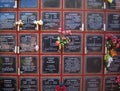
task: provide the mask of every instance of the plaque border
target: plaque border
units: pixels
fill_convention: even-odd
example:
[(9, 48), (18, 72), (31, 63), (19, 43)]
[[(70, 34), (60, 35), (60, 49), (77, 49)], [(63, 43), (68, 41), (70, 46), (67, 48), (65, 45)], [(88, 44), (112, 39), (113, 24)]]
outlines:
[[(69, 11), (76, 10), (83, 9), (84, 5), (84, 1), (81, 0), (80, 2), (82, 2), (81, 5), (81, 7), (79, 8), (66, 8), (65, 6), (65, 2), (63, 2), (63, 8), (66, 10), (71, 10)], [(66, 1), (67, 0), (65, 0), (65, 1)]]
[(39, 72), (39, 67), (38, 63), (39, 65), (39, 60), (38, 55), (20, 55), (19, 58), (19, 70), (21, 67), (21, 62), (20, 64), (21, 59), (20, 61), (21, 57), (36, 57), (37, 59), (36, 63), (37, 61), (37, 72), (33, 73), (32, 73), (27, 72), (29, 73), (24, 72), (26, 73), (23, 72), (22, 74), (20, 69), (20, 75), (32, 75), (30, 74), (35, 75), (37, 75)]
[(81, 45), (80, 43), (81, 49), (81, 51), (77, 52), (65, 52), (63, 49), (63, 54), (74, 54), (72, 55), (77, 54), (82, 54), (83, 52), (83, 44), (82, 46), (83, 41), (83, 37), (82, 33), (73, 33), (72, 37), (73, 36), (76, 35), (81, 37), (81, 43), (80, 41)]
[(100, 89), (101, 87), (100, 91), (103, 87), (102, 86), (103, 81), (102, 83), (102, 77), (100, 76), (85, 76), (83, 80), (84, 80), (84, 82), (83, 87), (84, 91), (87, 91), (85, 90), (86, 86), (86, 79), (89, 78), (87, 79), (92, 78), (99, 78), (101, 82), (100, 85)]
[[(16, 33), (0, 33), (0, 35), (12, 35), (12, 36), (15, 36), (15, 46), (17, 46), (17, 34)], [(10, 53), (10, 54), (15, 54), (14, 50), (13, 52), (6, 52), (5, 50), (4, 52), (0, 52), (0, 54), (5, 54), (8, 55)], [(15, 49), (14, 49), (15, 50)]]
[[(85, 25), (85, 31), (92, 32), (103, 32), (104, 31), (104, 27), (105, 21), (104, 13), (100, 11), (101, 12), (95, 11), (97, 12), (93, 11), (87, 11), (85, 14), (86, 20), (85, 18), (85, 23), (86, 27)], [(104, 26), (99, 30), (98, 28), (97, 30), (91, 29), (89, 30), (87, 25), (88, 23), (88, 18), (87, 20), (88, 14), (102, 14), (103, 18), (103, 22), (102, 26)]]
[[(62, 21), (62, 15), (61, 14), (63, 13), (61, 11), (57, 10), (55, 11), (54, 10), (52, 11), (52, 10), (44, 10), (44, 11), (41, 11), (41, 18), (42, 18), (42, 20), (45, 20), (43, 19), (43, 13), (59, 13), (60, 14), (60, 17), (59, 17), (60, 20), (59, 22), (60, 24), (59, 24), (60, 28), (62, 26), (62, 22), (61, 22)], [(43, 24), (41, 28), (41, 31), (47, 31), (47, 32), (55, 32), (55, 31), (58, 31), (58, 29), (43, 29), (44, 23)], [(43, 22), (45, 22), (43, 21)], [(59, 28), (59, 27), (58, 28)]]
[(15, 79), (16, 81), (16, 90), (20, 90), (18, 88), (18, 80), (17, 76), (8, 76), (10, 77), (6, 76), (0, 76), (0, 78), (9, 79)]
[(51, 10), (61, 9), (62, 7), (62, 0), (58, 0), (60, 1), (59, 6), (60, 7), (44, 7), (43, 2), (45, 1), (41, 0), (41, 4), (40, 4), (42, 9), (51, 9), (49, 10), (53, 9)]
[[(108, 29), (108, 19), (109, 21), (108, 16), (110, 14), (115, 14), (119, 15), (120, 18), (120, 14), (119, 13), (114, 11), (115, 12), (110, 12), (110, 11), (106, 13), (106, 20), (105, 18), (106, 24), (106, 31), (109, 32), (117, 32), (115, 33), (119, 32), (118, 33), (120, 32), (120, 28), (119, 30), (114, 30), (116, 29), (112, 30), (114, 29)], [(119, 24), (120, 26), (120, 23)], [(106, 32), (106, 34), (107, 34), (107, 33)]]
[(41, 89), (40, 90), (42, 91), (43, 89), (43, 82), (42, 84), (43, 79), (58, 79), (60, 84), (60, 80), (61, 80), (59, 76), (53, 76), (55, 77), (51, 76), (47, 77), (49, 76), (42, 76), (40, 80), (41, 84), (40, 87), (41, 85)]
[(27, 78), (25, 79), (29, 78), (34, 79), (38, 79), (36, 80), (38, 85), (37, 84), (38, 90), (39, 91), (39, 87), (40, 89), (39, 84), (40, 84), (39, 77), (37, 76), (32, 77), (34, 76), (21, 76), (19, 79), (19, 91), (21, 88), (21, 79), (23, 79)]
[[(35, 35), (37, 38), (37, 44), (39, 47), (39, 38), (37, 37), (39, 37), (38, 33), (19, 33), (18, 38), (18, 45), (20, 48), (20, 36), (23, 35)], [(19, 50), (21, 52), (18, 54), (38, 54), (40, 50), (40, 46), (38, 51), (36, 51), (24, 52), (26, 51), (22, 52)]]
[[(104, 68), (103, 63), (104, 59), (103, 61), (103, 55), (86, 55), (84, 59), (84, 74), (102, 74), (103, 72), (103, 66)], [(89, 73), (86, 72), (86, 70), (87, 66), (86, 68), (87, 63), (85, 62), (87, 62), (87, 58), (89, 58), (90, 57), (97, 57), (101, 58), (101, 71), (96, 73), (95, 72)], [(90, 61), (90, 60), (89, 59), (89, 61)]]
[(87, 40), (87, 36), (96, 36), (94, 35), (99, 36), (103, 37), (102, 38), (102, 45), (105, 45), (104, 44), (104, 36), (101, 32), (101, 34), (97, 33), (86, 33), (85, 36), (85, 54), (102, 54), (104, 50), (103, 51), (104, 47), (105, 46), (102, 46), (102, 48), (101, 52), (91, 52), (87, 50), (87, 42), (86, 44)]
[[(41, 65), (40, 70), (41, 68), (40, 73), (42, 73), (44, 75), (60, 75), (61, 73), (61, 56), (59, 55), (42, 55), (40, 61), (41, 59), (40, 63)], [(46, 73), (42, 72), (43, 70), (42, 65), (43, 67), (43, 60), (44, 62), (43, 57), (58, 57), (59, 59), (59, 72), (57, 73)]]
[[(82, 63), (83, 65), (83, 60), (82, 55), (63, 55), (62, 60), (63, 60), (62, 63), (62, 71), (64, 75), (72, 75), (70, 74), (74, 75), (78, 75), (82, 74), (82, 72), (83, 68), (82, 70), (83, 66)], [(74, 73), (72, 72), (73, 73), (65, 72), (64, 71), (64, 67), (65, 69), (64, 64), (65, 63), (64, 60), (65, 62), (64, 58), (66, 57), (70, 57), (68, 56), (73, 57), (79, 57), (80, 59), (80, 66), (81, 64), (80, 68), (80, 72), (78, 73)]]
[[(74, 33), (78, 32), (82, 32), (83, 30), (82, 29), (83, 19), (84, 21), (83, 16), (83, 11), (77, 12), (79, 11), (64, 11), (63, 14), (63, 26), (65, 31), (65, 14), (68, 13), (72, 14), (71, 13), (73, 14), (74, 12), (76, 15), (76, 13), (81, 15), (81, 26), (79, 30), (74, 29), (70, 31), (72, 32), (76, 32)], [(69, 30), (70, 30), (70, 29), (69, 28)]]

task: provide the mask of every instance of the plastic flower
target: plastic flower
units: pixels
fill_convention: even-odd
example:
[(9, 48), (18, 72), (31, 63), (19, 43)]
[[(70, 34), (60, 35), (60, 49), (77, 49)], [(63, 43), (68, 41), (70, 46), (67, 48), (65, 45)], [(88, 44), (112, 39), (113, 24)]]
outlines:
[(116, 83), (118, 84), (119, 90), (120, 88), (120, 75), (118, 75), (116, 81)]
[(63, 46), (67, 46), (65, 45), (69, 44), (70, 40), (66, 35), (72, 35), (71, 31), (70, 30), (66, 31), (61, 29), (63, 28), (59, 28), (58, 31), (60, 35), (60, 36), (57, 37), (57, 42), (56, 40), (55, 45), (59, 47), (59, 51), (65, 47)]
[(42, 20), (36, 21), (36, 20), (33, 22), (36, 26), (36, 30), (39, 30), (39, 25), (43, 25), (43, 21)]
[(120, 47), (120, 39), (119, 39), (115, 36), (112, 34), (108, 34), (106, 37), (106, 46), (108, 50), (115, 49)]
[(39, 25), (43, 25), (43, 21), (42, 20), (36, 21), (35, 19), (34, 24)]
[(111, 64), (113, 61), (113, 57), (116, 56), (117, 56), (117, 55), (116, 49), (119, 48), (120, 48), (120, 39), (115, 36), (112, 34), (108, 34), (108, 36), (107, 34), (105, 38), (106, 40), (106, 51), (107, 51), (104, 57), (105, 63), (105, 67), (108, 68), (109, 68)]
[(22, 20), (18, 20), (20, 21), (15, 22), (16, 27), (17, 25), (17, 30), (19, 31), (21, 26), (23, 26), (24, 22), (23, 24)]

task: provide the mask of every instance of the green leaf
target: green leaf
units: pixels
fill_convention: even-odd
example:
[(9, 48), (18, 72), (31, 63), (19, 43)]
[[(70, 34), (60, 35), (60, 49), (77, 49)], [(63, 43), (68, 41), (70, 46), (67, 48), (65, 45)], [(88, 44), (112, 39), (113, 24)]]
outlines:
[(57, 40), (60, 41), (60, 37), (58, 35)]

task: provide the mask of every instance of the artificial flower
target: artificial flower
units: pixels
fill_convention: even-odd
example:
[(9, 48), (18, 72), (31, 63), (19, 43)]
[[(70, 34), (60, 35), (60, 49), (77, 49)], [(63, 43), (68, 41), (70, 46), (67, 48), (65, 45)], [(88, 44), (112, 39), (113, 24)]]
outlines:
[(63, 49), (65, 45), (66, 47), (67, 43), (68, 45), (70, 41), (69, 37), (65, 36), (68, 35), (72, 35), (71, 31), (70, 30), (66, 31), (61, 29), (63, 28), (59, 28), (58, 31), (60, 35), (57, 37), (57, 42), (56, 40), (55, 45), (59, 47), (59, 51)]

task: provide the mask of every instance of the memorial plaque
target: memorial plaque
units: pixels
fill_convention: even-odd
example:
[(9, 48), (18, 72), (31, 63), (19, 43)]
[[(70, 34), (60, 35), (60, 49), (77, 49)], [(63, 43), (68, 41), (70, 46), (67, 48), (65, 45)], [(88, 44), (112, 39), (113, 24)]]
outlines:
[(82, 7), (82, 0), (65, 0), (65, 2), (64, 7), (67, 8), (78, 8), (78, 9)]
[(66, 91), (81, 91), (81, 78), (64, 78), (64, 83), (66, 87)]
[(102, 9), (103, 8), (103, 4), (104, 0), (87, 0), (87, 8), (90, 9)]
[(116, 82), (116, 76), (106, 76), (104, 82), (104, 91), (119, 91), (118, 84)]
[(44, 23), (43, 24), (43, 28), (42, 26), (43, 30), (57, 30), (58, 30), (58, 29), (60, 26), (60, 12), (43, 12), (42, 14), (42, 18)]
[(45, 8), (59, 8), (60, 6), (60, 1), (62, 0), (42, 0), (42, 7)]
[(81, 69), (82, 68), (81, 65), (82, 67), (81, 63), (82, 65), (81, 58), (80, 56), (64, 56), (64, 73), (81, 73)]
[(18, 91), (17, 88), (17, 79), (15, 78), (8, 77), (10, 78), (6, 77), (0, 77), (0, 91)]
[(23, 8), (37, 8), (38, 6), (38, 0), (20, 0), (20, 7)]
[(59, 73), (59, 69), (60, 65), (59, 67), (60, 63), (60, 57), (58, 56), (43, 56), (42, 59), (42, 72), (45, 73)]
[(107, 30), (112, 31), (120, 31), (120, 14), (114, 13), (110, 13), (108, 14), (107, 15)]
[(20, 52), (36, 52), (36, 46), (38, 42), (37, 38), (37, 34), (21, 34), (20, 36), (20, 40), (19, 40), (20, 42), (19, 46), (20, 44)]
[(82, 44), (81, 46), (82, 40), (82, 36), (80, 35), (75, 34), (71, 35), (68, 35), (69, 39), (70, 37), (71, 42), (69, 44), (64, 47), (64, 52), (69, 53), (81, 52), (81, 50)]
[(86, 48), (87, 46), (86, 50), (89, 54), (90, 51), (90, 53), (95, 52), (99, 52), (99, 53), (103, 51), (103, 36), (101, 35), (95, 35), (97, 34), (91, 35), (90, 34), (86, 36)]
[(17, 37), (13, 34), (0, 34), (0, 52), (14, 52), (14, 51), (16, 44), (16, 38), (14, 37)]
[(15, 29), (15, 26), (14, 26), (16, 19), (16, 13), (12, 12), (0, 12), (0, 30), (11, 30)]
[(86, 89), (83, 91), (101, 91), (101, 78), (99, 77), (87, 77), (86, 79), (85, 77), (85, 82), (84, 87), (85, 85), (84, 89)]
[(87, 16), (87, 30), (102, 30), (103, 28), (103, 22), (104, 18), (103, 20), (103, 14), (101, 13), (88, 13)]
[(15, 1), (17, 0), (0, 0), (0, 8), (15, 8)]
[(23, 30), (35, 30), (36, 25), (34, 23), (35, 20), (37, 20), (37, 12), (21, 12), (20, 14), (20, 18), (24, 24), (22, 27)]
[(112, 0), (112, 3), (107, 2), (107, 9), (120, 9), (120, 0)]
[(85, 68), (85, 72), (88, 73), (93, 73), (93, 74), (97, 73), (101, 73), (102, 69), (102, 66), (103, 62), (102, 64), (103, 59), (102, 56), (98, 55), (100, 56), (86, 56), (85, 61), (85, 65), (86, 63)]
[(77, 12), (65, 12), (64, 15), (64, 29), (67, 30), (80, 30), (80, 29), (82, 26), (82, 14)]
[(43, 78), (42, 81), (42, 91), (55, 91), (57, 85), (59, 85), (59, 80), (61, 79), (57, 78)]
[(23, 73), (37, 73), (37, 68), (38, 60), (37, 56), (21, 56), (20, 59), (20, 72)]
[(58, 35), (56, 34), (46, 34), (42, 35), (42, 52), (58, 52), (58, 46), (55, 45), (55, 43), (57, 39)]
[(16, 73), (16, 64), (17, 66), (16, 61), (16, 57), (14, 56), (0, 56), (0, 73)]
[(120, 56), (115, 56), (117, 57), (113, 57), (113, 60), (110, 65), (107, 69), (108, 73), (111, 73), (116, 72), (114, 73), (118, 72), (119, 74), (120, 70)]
[(21, 78), (20, 81), (20, 91), (39, 91), (38, 88), (38, 78), (34, 77), (35, 78)]

